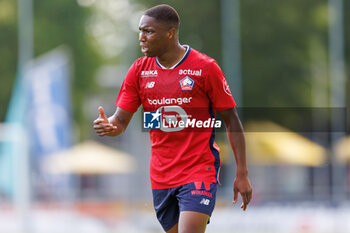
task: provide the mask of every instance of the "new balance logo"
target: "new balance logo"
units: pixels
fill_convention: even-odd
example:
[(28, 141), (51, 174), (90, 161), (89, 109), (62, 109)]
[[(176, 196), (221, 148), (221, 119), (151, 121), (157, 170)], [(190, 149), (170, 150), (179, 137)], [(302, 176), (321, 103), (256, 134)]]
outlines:
[(154, 87), (155, 82), (149, 82), (145, 85), (145, 89), (149, 88), (149, 89)]
[(141, 71), (141, 78), (150, 77), (157, 77), (158, 75), (157, 70), (150, 70), (148, 71)]
[(207, 199), (203, 198), (200, 203), (200, 204), (209, 205), (210, 201), (211, 200)]

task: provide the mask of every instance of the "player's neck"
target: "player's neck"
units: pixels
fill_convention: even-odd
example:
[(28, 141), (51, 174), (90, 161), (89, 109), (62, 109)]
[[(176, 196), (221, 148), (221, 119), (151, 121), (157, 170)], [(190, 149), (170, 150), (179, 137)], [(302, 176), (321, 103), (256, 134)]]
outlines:
[(171, 68), (172, 67), (176, 64), (182, 59), (186, 52), (186, 48), (177, 43), (176, 45), (175, 45), (171, 48), (166, 51), (168, 52), (166, 52), (160, 56), (157, 56), (157, 59), (159, 63), (163, 66), (167, 68)]

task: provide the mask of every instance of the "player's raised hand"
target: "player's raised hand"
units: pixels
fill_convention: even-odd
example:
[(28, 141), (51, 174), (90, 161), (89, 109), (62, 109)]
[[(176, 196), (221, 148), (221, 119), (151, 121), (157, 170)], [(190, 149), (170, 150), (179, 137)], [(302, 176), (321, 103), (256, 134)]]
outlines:
[(103, 120), (102, 121), (102, 122), (109, 123), (108, 119), (104, 112), (104, 110), (102, 106), (101, 105), (98, 109), (99, 113), (99, 119)]
[(234, 199), (233, 204), (236, 204), (238, 200), (238, 193), (240, 193), (243, 201), (241, 208), (245, 211), (247, 207), (247, 206), (251, 200), (252, 196), (252, 188), (248, 177), (241, 177), (237, 176), (234, 182), (233, 188), (234, 194)]
[(93, 127), (98, 135), (100, 136), (104, 136), (107, 135), (112, 136), (113, 134), (117, 129), (117, 127), (110, 123), (107, 117), (104, 112), (104, 109), (100, 106), (98, 109), (99, 113), (99, 117), (93, 122)]

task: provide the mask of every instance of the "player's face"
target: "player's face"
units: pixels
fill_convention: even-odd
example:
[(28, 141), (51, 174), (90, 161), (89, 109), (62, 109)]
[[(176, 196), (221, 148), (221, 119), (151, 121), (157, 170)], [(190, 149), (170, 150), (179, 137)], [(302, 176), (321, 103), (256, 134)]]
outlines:
[(139, 27), (139, 39), (142, 53), (149, 57), (160, 56), (165, 53), (169, 44), (171, 38), (170, 31), (169, 27), (164, 23), (158, 21), (154, 18), (146, 15), (143, 15), (140, 20)]

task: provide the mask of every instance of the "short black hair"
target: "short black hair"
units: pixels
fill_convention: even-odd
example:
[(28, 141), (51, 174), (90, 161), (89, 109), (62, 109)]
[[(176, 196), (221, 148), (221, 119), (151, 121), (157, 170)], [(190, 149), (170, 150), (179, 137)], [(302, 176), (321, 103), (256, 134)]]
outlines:
[(169, 24), (169, 28), (174, 27), (177, 29), (179, 28), (180, 22), (180, 18), (176, 10), (172, 7), (166, 4), (160, 4), (162, 5), (157, 5), (147, 10), (147, 11), (143, 14), (154, 18), (158, 21), (164, 22), (168, 24)]

